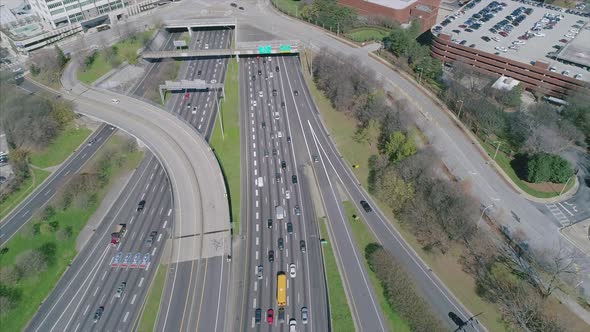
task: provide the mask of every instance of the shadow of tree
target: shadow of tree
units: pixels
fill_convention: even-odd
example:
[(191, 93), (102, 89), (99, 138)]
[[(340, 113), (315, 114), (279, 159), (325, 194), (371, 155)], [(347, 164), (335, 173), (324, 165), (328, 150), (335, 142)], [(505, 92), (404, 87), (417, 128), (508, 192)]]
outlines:
[(529, 159), (529, 155), (520, 153), (515, 155), (513, 160), (510, 161), (510, 164), (513, 169), (518, 177), (522, 180), (527, 180), (527, 169), (526, 167)]

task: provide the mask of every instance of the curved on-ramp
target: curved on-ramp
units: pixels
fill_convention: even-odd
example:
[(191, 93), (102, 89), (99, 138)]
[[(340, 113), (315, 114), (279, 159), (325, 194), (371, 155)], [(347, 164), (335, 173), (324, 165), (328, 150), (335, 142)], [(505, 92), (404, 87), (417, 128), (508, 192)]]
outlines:
[[(212, 151), (202, 136), (181, 119), (150, 104), (133, 98), (102, 89), (89, 87), (79, 83), (75, 77), (76, 61), (72, 61), (62, 76), (62, 83), (67, 92), (63, 97), (73, 101), (77, 107), (77, 112), (99, 119), (123, 130), (143, 142), (159, 160), (164, 167), (171, 182), (174, 199), (174, 220), (172, 250), (169, 256), (172, 263), (202, 258), (225, 255), (227, 249), (206, 242), (229, 236), (230, 225), (229, 206), (223, 176), (219, 165)], [(113, 103), (112, 99), (118, 99), (118, 103)]]

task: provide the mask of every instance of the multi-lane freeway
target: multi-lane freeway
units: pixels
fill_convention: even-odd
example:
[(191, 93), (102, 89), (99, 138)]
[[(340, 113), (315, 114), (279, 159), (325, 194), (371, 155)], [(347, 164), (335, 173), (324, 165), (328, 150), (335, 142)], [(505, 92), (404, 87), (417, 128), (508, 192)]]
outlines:
[[(247, 201), (243, 207), (247, 240), (244, 258), (247, 262), (243, 274), (245, 282), (241, 304), (240, 329), (261, 331), (278, 330), (287, 331), (291, 318), (298, 322), (301, 331), (328, 331), (330, 325), (320, 246), (314, 209), (309, 198), (309, 185), (303, 175), (302, 166), (308, 161), (294, 149), (302, 138), (292, 136), (288, 121), (289, 101), (293, 92), (286, 85), (285, 68), (281, 57), (247, 57), (240, 60), (241, 139), (243, 154), (244, 193)], [(286, 290), (286, 304), (278, 304), (278, 276), (281, 272), (287, 275)], [(308, 310), (308, 321), (304, 323), (302, 319), (302, 310)], [(284, 316), (278, 314), (284, 310)]]
[[(43, 303), (35, 316), (26, 328), (27, 331), (122, 331), (131, 330), (157, 267), (173, 223), (171, 187), (163, 169), (155, 158), (149, 153), (129, 180), (118, 199), (114, 201), (102, 222), (94, 231), (89, 243), (76, 257), (52, 293)], [(126, 232), (118, 244), (111, 244), (111, 234), (117, 224), (126, 224)], [(138, 203), (145, 200), (145, 206), (139, 211)], [(100, 316), (95, 315), (99, 308), (104, 309)]]
[(85, 141), (75, 153), (71, 156), (54, 172), (50, 176), (47, 180), (3, 219), (0, 225), (0, 246), (6, 244), (18, 230), (19, 230), (54, 196), (68, 179), (78, 173), (84, 166), (87, 162), (113, 133), (115, 128), (109, 125), (103, 124)]

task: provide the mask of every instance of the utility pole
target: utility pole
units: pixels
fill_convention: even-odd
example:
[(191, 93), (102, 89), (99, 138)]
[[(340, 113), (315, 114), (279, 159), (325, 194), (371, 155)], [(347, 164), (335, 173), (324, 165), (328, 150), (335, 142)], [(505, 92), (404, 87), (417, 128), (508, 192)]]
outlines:
[(421, 79), (423, 71), (423, 68), (421, 67), (416, 68), (419, 70), (420, 70), (419, 77), (419, 84), (421, 83)]
[(463, 100), (459, 100), (457, 101), (461, 103), (461, 104), (459, 108), (458, 115), (459, 120), (460, 118), (462, 109), (464, 101), (463, 103)]
[(571, 179), (571, 178), (575, 176), (576, 175), (571, 175), (573, 176), (570, 176), (564, 185), (562, 189), (559, 194), (559, 196), (562, 195), (562, 194), (564, 191), (567, 185)]
[(492, 204), (484, 208), (481, 214), (479, 219), (478, 220), (476, 228), (479, 229), (479, 225), (481, 220), (482, 220), (483, 216), (487, 210), (494, 207), (494, 204)]
[(339, 36), (339, 22), (337, 22), (337, 36)]
[(224, 134), (223, 120), (221, 115), (219, 101), (219, 97), (218, 90), (216, 90), (216, 94), (215, 98), (217, 107), (217, 111), (219, 119), (222, 136), (222, 140), (224, 140), (225, 139)]

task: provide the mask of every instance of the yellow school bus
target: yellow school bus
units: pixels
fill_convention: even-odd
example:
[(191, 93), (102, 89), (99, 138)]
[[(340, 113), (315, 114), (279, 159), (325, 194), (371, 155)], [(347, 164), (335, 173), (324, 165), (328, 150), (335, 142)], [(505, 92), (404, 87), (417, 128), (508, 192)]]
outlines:
[(279, 272), (277, 276), (277, 302), (279, 307), (283, 307), (286, 306), (286, 300), (287, 284), (286, 286), (287, 279), (286, 274), (283, 272)]

